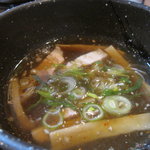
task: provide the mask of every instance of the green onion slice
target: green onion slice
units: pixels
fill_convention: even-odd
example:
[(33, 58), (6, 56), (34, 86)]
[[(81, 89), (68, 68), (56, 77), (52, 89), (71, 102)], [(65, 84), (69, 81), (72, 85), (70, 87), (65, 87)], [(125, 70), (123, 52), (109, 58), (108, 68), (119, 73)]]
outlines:
[(64, 91), (62, 92), (65, 93), (69, 92), (75, 88), (76, 84), (76, 80), (72, 77), (64, 77), (60, 79), (62, 83), (63, 82), (67, 84), (67, 89)]
[(56, 78), (52, 78), (54, 79), (48, 81), (50, 85), (52, 84), (59, 85), (57, 87), (55, 86), (56, 89), (55, 90), (60, 93), (63, 94), (67, 93), (73, 90), (76, 86), (76, 80), (72, 77), (65, 77), (59, 78), (60, 77)]
[(102, 109), (99, 105), (95, 104), (87, 104), (89, 105), (85, 105), (83, 108), (83, 115), (84, 119), (86, 119), (88, 121), (94, 121), (102, 119), (104, 115), (104, 113)]
[(120, 93), (124, 93), (122, 94), (126, 93), (129, 93), (137, 90), (141, 88), (143, 81), (142, 79), (138, 79), (134, 85), (134, 86), (131, 87), (126, 90), (125, 90)]
[(119, 68), (119, 65), (117, 65), (107, 70), (107, 73), (111, 75), (120, 76), (127, 76), (125, 71), (123, 67), (121, 65)]
[(74, 96), (75, 99), (79, 99), (83, 97), (86, 93), (86, 89), (83, 87), (79, 87), (75, 89), (70, 93)]
[(63, 118), (60, 112), (60, 109), (55, 109), (57, 110), (49, 110), (44, 116), (42, 122), (44, 126), (50, 129), (54, 129), (62, 125), (63, 123)]
[(109, 96), (105, 98), (104, 99), (102, 106), (105, 111), (115, 116), (121, 116), (127, 114), (131, 111), (132, 107), (132, 105), (130, 101), (126, 98), (122, 96), (114, 95), (116, 96)]
[(94, 93), (89, 92), (88, 91), (87, 96), (97, 99), (100, 98)]

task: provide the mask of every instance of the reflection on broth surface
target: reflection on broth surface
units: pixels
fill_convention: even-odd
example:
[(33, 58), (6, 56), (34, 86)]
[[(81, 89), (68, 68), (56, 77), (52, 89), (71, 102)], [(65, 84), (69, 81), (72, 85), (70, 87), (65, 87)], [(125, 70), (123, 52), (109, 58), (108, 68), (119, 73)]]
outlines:
[(78, 149), (89, 150), (96, 150), (100, 149), (105, 150), (132, 150), (135, 145), (138, 147), (138, 142), (148, 139), (150, 128), (150, 103), (149, 99), (150, 87), (146, 82), (148, 76), (146, 72), (137, 67), (130, 62), (124, 51), (116, 49), (112, 46), (78, 45), (63, 45), (59, 44), (51, 51), (47, 51), (46, 55), (41, 53), (36, 53), (34, 61), (29, 61), (24, 65), (19, 65), (20, 70), (16, 70), (13, 74), (9, 82), (9, 87), (8, 92), (9, 96), (8, 100), (11, 110), (13, 119), (12, 120), (20, 130), (30, 136), (34, 142), (45, 147), (49, 145), (54, 150)]

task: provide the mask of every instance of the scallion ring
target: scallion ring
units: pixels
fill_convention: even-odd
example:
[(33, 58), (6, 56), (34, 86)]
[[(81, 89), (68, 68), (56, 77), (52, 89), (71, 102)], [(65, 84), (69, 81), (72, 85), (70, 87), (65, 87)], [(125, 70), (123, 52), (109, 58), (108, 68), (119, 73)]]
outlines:
[(86, 89), (83, 87), (79, 87), (75, 89), (70, 93), (76, 98), (74, 99), (81, 99), (83, 96), (84, 98), (84, 96), (86, 93)]
[(114, 95), (116, 96), (109, 96), (105, 98), (104, 99), (102, 106), (104, 110), (110, 114), (114, 115), (115, 116), (121, 116), (127, 114), (131, 111), (132, 107), (132, 105), (130, 101), (126, 98), (122, 96)]
[(120, 76), (127, 76), (125, 71), (123, 67), (122, 67), (115, 66), (107, 70), (107, 73), (111, 75)]
[(61, 77), (63, 78), (57, 77), (53, 78), (48, 81), (48, 84), (54, 88), (54, 91), (57, 91), (57, 93), (64, 94), (69, 92), (73, 90), (76, 86), (76, 81), (73, 77), (69, 77), (65, 76), (67, 77)]
[[(60, 108), (59, 110), (55, 109), (57, 110), (49, 110), (44, 116), (42, 120), (43, 125), (48, 128), (50, 129), (54, 129), (62, 125), (63, 123), (63, 118), (60, 112)], [(55, 119), (54, 120), (56, 121), (53, 121), (53, 119), (54, 117)]]
[(60, 93), (66, 93), (71, 91), (75, 88), (76, 84), (76, 80), (72, 77), (64, 77), (60, 79), (62, 83), (63, 82), (67, 84), (67, 89), (64, 91)]
[(83, 109), (83, 115), (84, 119), (86, 119), (88, 121), (94, 121), (102, 119), (104, 115), (104, 113), (102, 109), (99, 105), (95, 104), (88, 104), (84, 106)]

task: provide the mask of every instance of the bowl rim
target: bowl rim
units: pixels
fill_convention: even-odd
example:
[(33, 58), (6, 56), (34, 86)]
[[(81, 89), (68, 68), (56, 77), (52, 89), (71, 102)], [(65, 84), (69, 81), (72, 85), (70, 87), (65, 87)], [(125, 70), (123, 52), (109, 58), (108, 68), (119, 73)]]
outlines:
[[(27, 2), (24, 3), (9, 9), (5, 11), (0, 13), (0, 19), (18, 10), (29, 7), (33, 6), (40, 5), (47, 3), (55, 3), (63, 1), (65, 0), (36, 0), (35, 1), (31, 1)], [(107, 2), (106, 3), (106, 4), (110, 2), (114, 2), (118, 3), (132, 6), (137, 8), (142, 9), (148, 12), (150, 12), (150, 7), (140, 3), (125, 0), (102, 0)], [(87, 1), (91, 2), (93, 1), (97, 1), (97, 2), (100, 0), (86, 0)], [(85, 0), (80, 0), (78, 1), (84, 1), (85, 3)], [(68, 1), (66, 0), (64, 1)], [(76, 0), (74, 0), (76, 1), (78, 0)]]

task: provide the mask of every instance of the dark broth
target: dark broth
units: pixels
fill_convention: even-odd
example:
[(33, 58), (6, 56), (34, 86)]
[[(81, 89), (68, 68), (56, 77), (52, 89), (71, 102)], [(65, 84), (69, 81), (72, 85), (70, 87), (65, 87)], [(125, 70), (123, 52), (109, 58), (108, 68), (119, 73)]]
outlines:
[[(130, 67), (126, 67), (119, 64), (112, 58), (108, 55), (105, 59), (94, 61), (87, 65), (82, 65), (80, 66), (74, 65), (74, 60), (78, 57), (89, 53), (100, 48), (97, 46), (91, 46), (91, 49), (86, 47), (82, 50), (81, 45), (76, 48), (70, 46), (70, 48), (66, 48), (59, 46), (59, 54), (51, 55), (53, 50), (58, 48), (48, 48), (36, 53), (32, 58), (28, 57), (24, 58), (22, 62), (15, 70), (10, 80), (9, 95), (8, 103), (10, 104), (12, 112), (9, 117), (9, 121), (19, 127), (18, 132), (21, 132), (21, 137), (27, 141), (30, 141), (44, 147), (49, 147), (50, 142), (48, 136), (49, 132), (82, 124), (104, 120), (119, 118), (124, 116), (142, 114), (150, 112), (149, 89), (146, 90), (143, 84), (145, 84), (144, 78), (148, 76), (145, 72), (140, 70), (141, 68), (132, 69), (132, 63), (123, 51), (115, 50), (130, 63)], [(149, 130), (144, 131), (139, 131), (100, 139), (72, 147), (69, 149), (88, 150), (132, 150), (141, 146), (139, 143), (145, 143), (148, 138), (149, 140)], [(17, 113), (21, 110), (15, 110), (14, 103), (20, 106), (25, 115), (20, 116), (23, 118), (27, 117), (31, 122), (24, 127), (22, 122), (19, 118)], [(18, 87), (19, 102), (14, 102), (18, 97), (11, 94), (17, 92), (11, 87)], [(42, 140), (35, 138), (38, 129), (42, 135), (41, 138)], [(62, 57), (60, 53), (60, 48), (64, 52)], [(101, 46), (103, 53), (104, 51), (106, 47)], [(60, 57), (60, 60), (57, 60), (56, 57)], [(66, 63), (71, 62), (71, 68), (69, 64)], [(49, 59), (50, 63), (45, 59)], [(75, 137), (79, 135), (71, 135)], [(17, 119), (18, 123), (15, 123)], [(110, 127), (109, 130), (113, 130)]]

